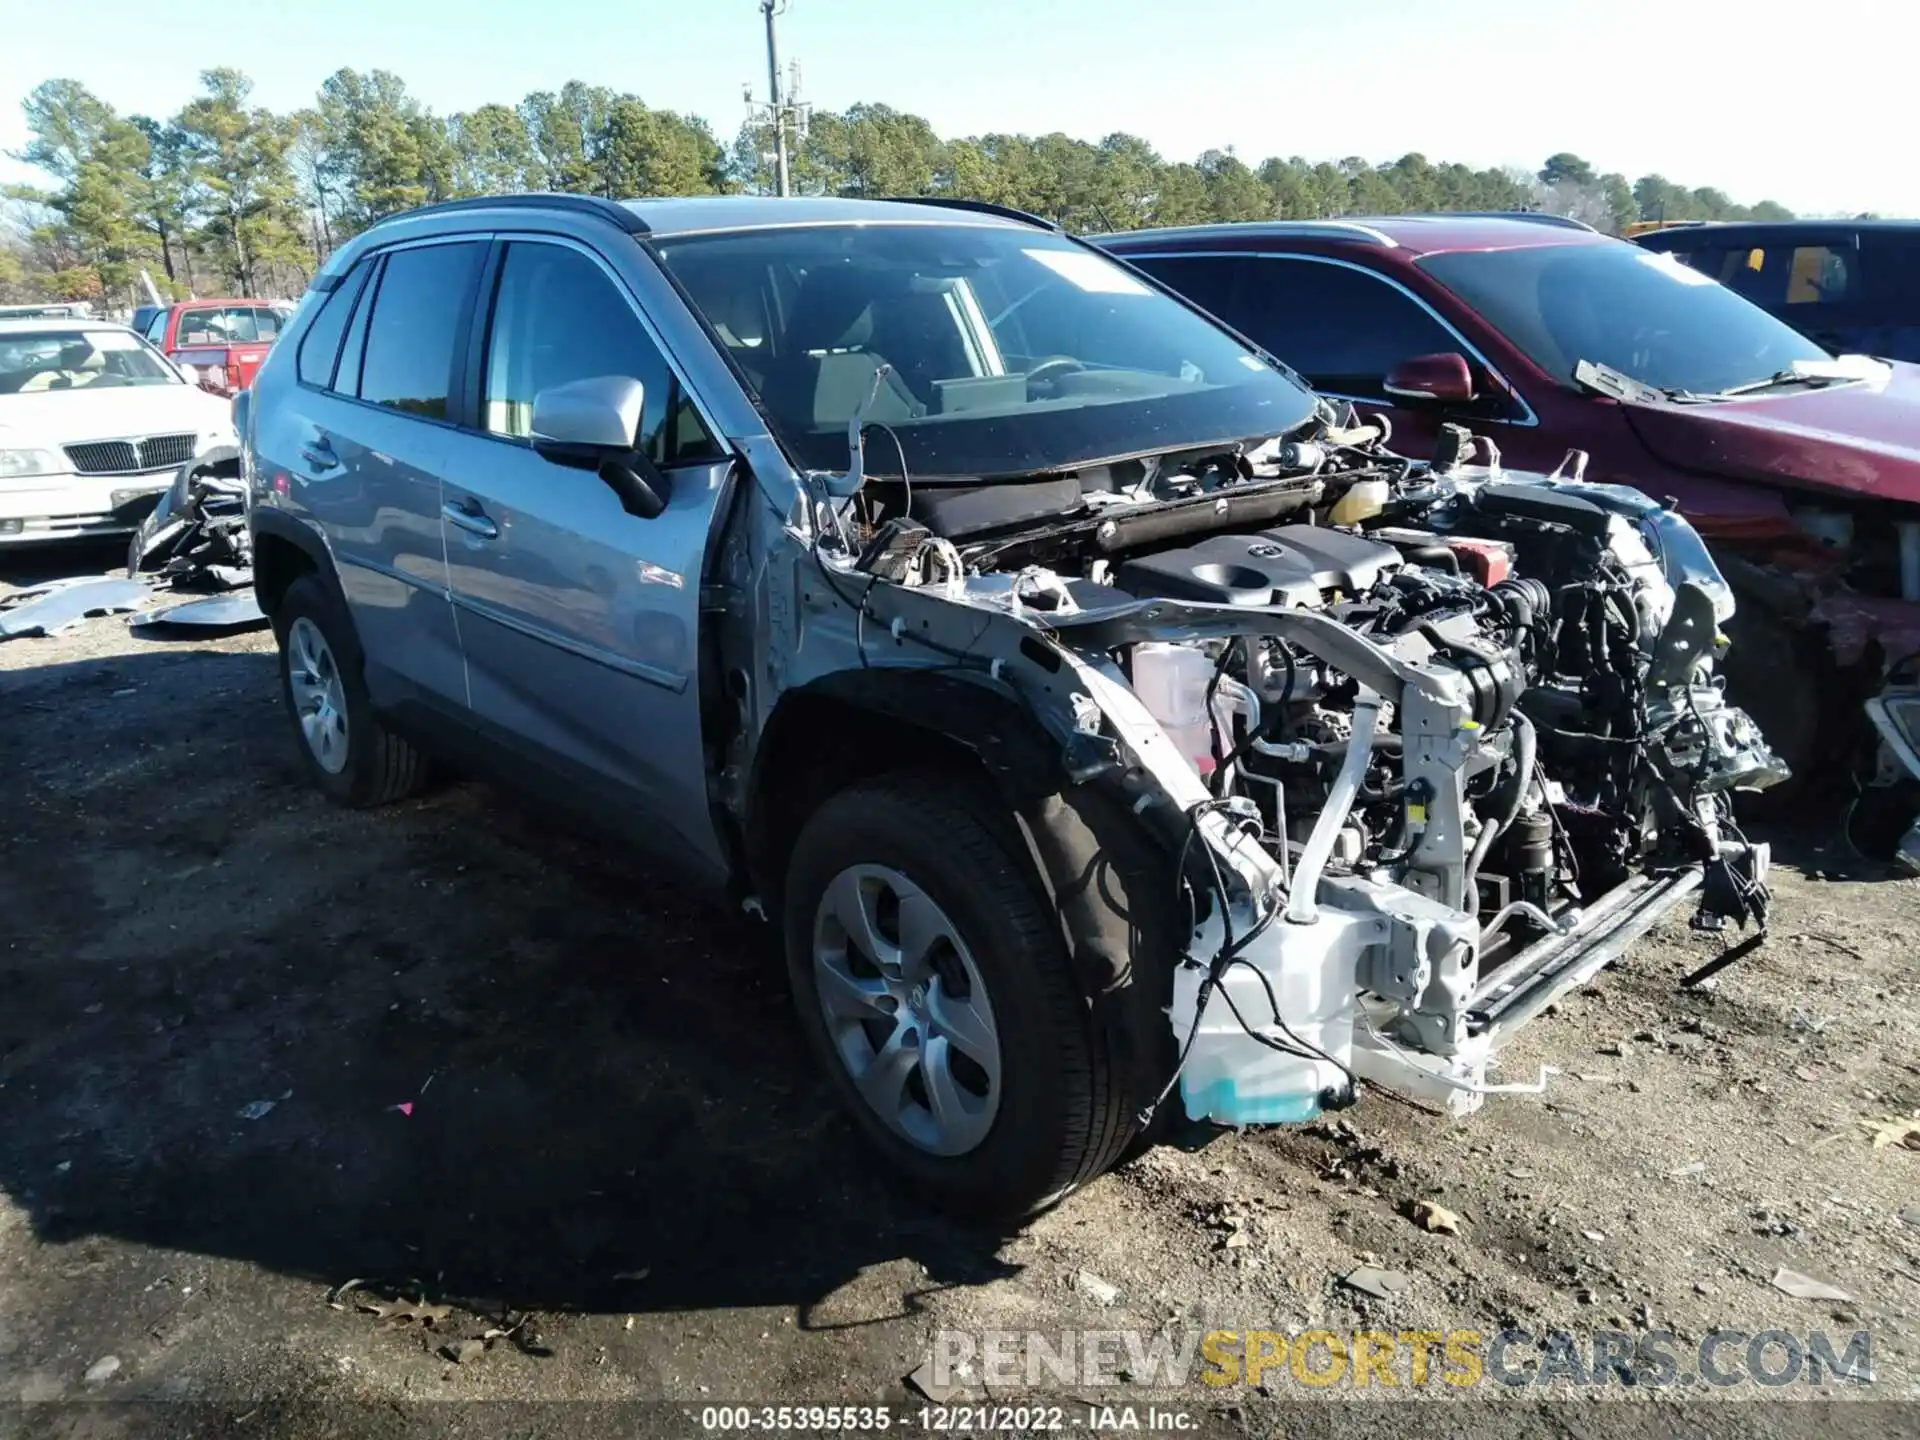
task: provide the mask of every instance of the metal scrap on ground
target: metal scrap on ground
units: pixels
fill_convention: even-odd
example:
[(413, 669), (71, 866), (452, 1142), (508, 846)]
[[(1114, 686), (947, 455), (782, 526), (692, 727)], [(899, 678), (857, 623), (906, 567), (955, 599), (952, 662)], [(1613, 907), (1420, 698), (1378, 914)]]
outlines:
[(0, 640), (35, 635), (53, 635), (72, 627), (89, 616), (135, 609), (148, 599), (150, 592), (145, 582), (115, 577), (90, 576), (55, 580), (18, 591), (0, 601)]
[(1775, 1288), (1797, 1299), (1850, 1302), (1853, 1298), (1849, 1293), (1828, 1283), (1783, 1267), (1778, 1268), (1770, 1283)]

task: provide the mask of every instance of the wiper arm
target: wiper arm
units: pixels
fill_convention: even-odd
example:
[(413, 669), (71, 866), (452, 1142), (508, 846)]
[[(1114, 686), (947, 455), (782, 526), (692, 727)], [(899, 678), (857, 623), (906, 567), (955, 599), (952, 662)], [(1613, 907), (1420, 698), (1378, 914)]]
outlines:
[(1851, 370), (1815, 364), (1799, 365), (1776, 373), (1766, 378), (1744, 383), (1716, 392), (1713, 398), (1726, 398), (1791, 386), (1822, 387), (1862, 378)]

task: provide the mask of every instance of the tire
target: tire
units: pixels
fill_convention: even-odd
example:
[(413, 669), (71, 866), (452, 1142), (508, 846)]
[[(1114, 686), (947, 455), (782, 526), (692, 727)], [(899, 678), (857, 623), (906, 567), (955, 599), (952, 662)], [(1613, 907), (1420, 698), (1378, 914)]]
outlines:
[(363, 680), (360, 645), (342, 605), (316, 574), (300, 576), (289, 586), (271, 618), (279, 645), (281, 689), (291, 729), (308, 776), (319, 789), (339, 804), (361, 809), (391, 803), (416, 792), (426, 781), (425, 759), (411, 743), (389, 730), (372, 709)]
[(1722, 665), (1728, 699), (1746, 711), (1791, 774), (1785, 782), (1757, 794), (1740, 794), (1736, 803), (1740, 816), (1762, 820), (1797, 815), (1816, 802), (1833, 767), (1826, 761), (1826, 738), (1833, 726), (1832, 697), (1836, 688), (1830, 661), (1803, 632), (1793, 629), (1763, 608), (1761, 602), (1743, 595), (1740, 606), (1724, 626), (1731, 643)]
[[(858, 1126), (900, 1176), (942, 1208), (981, 1218), (1020, 1219), (1044, 1208), (1114, 1164), (1138, 1137), (1138, 1096), (1149, 1084), (1116, 1028), (1096, 1020), (1102, 1008), (1075, 973), (1061, 928), (1011, 815), (945, 776), (911, 772), (868, 780), (828, 798), (806, 822), (794, 847), (784, 890), (784, 935), (789, 974), (801, 1029)], [(849, 1005), (841, 977), (860, 958), (880, 972), (844, 917), (850, 891), (885, 945), (897, 936), (902, 957), (914, 948), (912, 934), (939, 931), (909, 892), (918, 891), (953, 932), (932, 946), (934, 973), (916, 1010), (911, 994), (867, 1018), (862, 999)], [(875, 1085), (882, 1108), (868, 1100), (853, 1067), (862, 1055), (879, 1055), (916, 1023), (923, 1033), (918, 1085)], [(967, 1044), (947, 1040), (948, 1085), (938, 1085), (938, 1043), (950, 1032), (977, 1046), (980, 1037), (949, 1026), (958, 996), (988, 1016), (998, 1056), (997, 1081), (983, 1064), (966, 1073)], [(962, 1093), (964, 1123), (942, 1129), (933, 1098), (937, 1089)], [(889, 889), (898, 915), (891, 932), (884, 923)], [(822, 1002), (823, 986), (837, 996), (834, 1016)]]

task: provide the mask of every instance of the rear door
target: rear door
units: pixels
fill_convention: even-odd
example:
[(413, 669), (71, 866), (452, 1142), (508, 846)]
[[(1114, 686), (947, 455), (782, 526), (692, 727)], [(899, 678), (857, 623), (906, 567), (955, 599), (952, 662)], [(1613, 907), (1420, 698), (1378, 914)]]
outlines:
[[(628, 285), (605, 257), (584, 245), (554, 236), (506, 237), (491, 260), (471, 351), (472, 427), (452, 436), (444, 464), (443, 516), (449, 580), (468, 668), (475, 723), (538, 763), (563, 793), (619, 820), (663, 852), (718, 871), (723, 863), (709, 808), (700, 698), (699, 599), (704, 556), (732, 469)], [(548, 462), (529, 441), (534, 397), (549, 386), (606, 374), (637, 378), (646, 392), (638, 445), (666, 475), (671, 491), (664, 513), (649, 521), (631, 516), (595, 473)]]
[(284, 402), (268, 407), (277, 450), (267, 457), (289, 475), (289, 500), (323, 527), (363, 649), (368, 687), (375, 704), (392, 710), (417, 705), (465, 714), (466, 672), (451, 609), (441, 525), (441, 472), (455, 434), (448, 407), (486, 244), (482, 239), (453, 239), (396, 247), (362, 261), (333, 294), (303, 338), (297, 362), (299, 383)]

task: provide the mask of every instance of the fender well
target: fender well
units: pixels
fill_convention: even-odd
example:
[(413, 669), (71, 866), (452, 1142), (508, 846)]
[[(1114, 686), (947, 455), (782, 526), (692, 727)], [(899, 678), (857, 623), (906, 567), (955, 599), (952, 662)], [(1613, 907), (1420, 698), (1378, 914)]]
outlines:
[(306, 525), (276, 510), (255, 508), (249, 519), (253, 543), (255, 597), (263, 612), (271, 618), (289, 586), (304, 573), (320, 573), (337, 590), (337, 580), (324, 545)]
[(860, 779), (906, 768), (965, 768), (1002, 790), (1011, 815), (1064, 784), (1056, 746), (1018, 701), (985, 686), (938, 671), (877, 667), (834, 673), (783, 695), (762, 735), (753, 760), (744, 830), (747, 859), (755, 889), (767, 899), (770, 914), (777, 902), (792, 845), (807, 818), (827, 796)]

